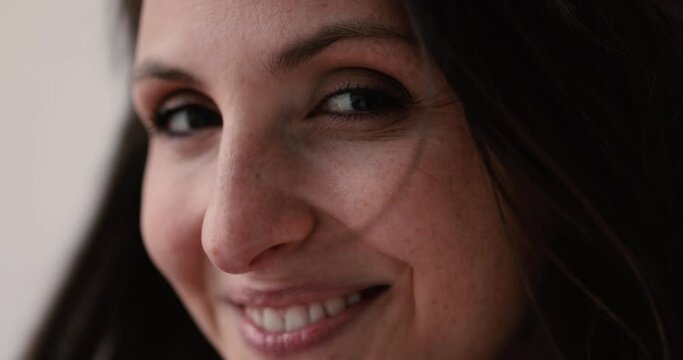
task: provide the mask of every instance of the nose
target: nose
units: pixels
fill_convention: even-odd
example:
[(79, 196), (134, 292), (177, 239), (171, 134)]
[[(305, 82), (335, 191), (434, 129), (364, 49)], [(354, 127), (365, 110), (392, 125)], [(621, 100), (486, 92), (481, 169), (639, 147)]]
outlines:
[(283, 256), (307, 239), (315, 226), (315, 218), (311, 207), (302, 199), (294, 195), (293, 191), (296, 187), (298, 174), (294, 152), (287, 150), (286, 142), (277, 131), (268, 130), (267, 126), (260, 126), (255, 122), (246, 120), (242, 122), (236, 121), (224, 125), (218, 157), (214, 188), (202, 223), (202, 245), (206, 254), (214, 266), (225, 272), (235, 274), (250, 272), (279, 256)]

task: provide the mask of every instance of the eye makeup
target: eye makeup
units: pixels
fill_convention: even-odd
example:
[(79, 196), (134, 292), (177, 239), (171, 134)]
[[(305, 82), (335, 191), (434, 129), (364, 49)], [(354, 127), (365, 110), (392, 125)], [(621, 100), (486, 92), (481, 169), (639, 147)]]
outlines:
[(358, 134), (379, 130), (403, 118), (405, 113), (416, 103), (415, 98), (399, 81), (378, 71), (361, 68), (347, 68), (337, 70), (322, 79), (314, 91), (315, 106), (307, 118), (312, 126), (318, 126), (327, 132), (354, 133)]
[(192, 91), (180, 91), (167, 96), (160, 106), (155, 112), (151, 120), (153, 135), (162, 135), (172, 137), (188, 137), (193, 135), (200, 131), (215, 127), (221, 127), (223, 122), (221, 114), (213, 103), (204, 96)]

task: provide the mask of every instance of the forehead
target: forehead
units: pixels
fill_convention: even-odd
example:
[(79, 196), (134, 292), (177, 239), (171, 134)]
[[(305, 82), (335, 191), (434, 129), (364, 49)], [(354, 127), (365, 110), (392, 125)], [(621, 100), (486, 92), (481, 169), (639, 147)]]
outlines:
[(408, 28), (399, 2), (395, 0), (350, 0), (338, 1), (310, 0), (144, 0), (136, 58), (151, 56), (178, 58), (188, 58), (199, 56), (198, 52), (214, 52), (223, 58), (230, 57), (258, 56), (278, 44), (294, 40), (311, 33), (326, 25), (342, 24), (346, 22), (367, 22), (391, 26), (395, 28)]

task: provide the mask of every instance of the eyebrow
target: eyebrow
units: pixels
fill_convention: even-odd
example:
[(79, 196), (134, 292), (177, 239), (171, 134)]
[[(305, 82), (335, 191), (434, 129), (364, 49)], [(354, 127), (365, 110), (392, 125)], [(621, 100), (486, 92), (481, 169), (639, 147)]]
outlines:
[(167, 65), (161, 62), (154, 60), (145, 60), (139, 65), (135, 67), (133, 78), (134, 82), (138, 82), (149, 79), (158, 79), (189, 84), (190, 85), (197, 85), (201, 82), (188, 72)]
[(333, 44), (340, 41), (357, 38), (386, 39), (397, 40), (411, 44), (414, 44), (414, 39), (408, 34), (398, 30), (370, 23), (356, 22), (326, 26), (311, 36), (303, 39), (295, 41), (284, 48), (274, 59), (268, 67), (271, 74), (276, 74), (288, 71), (309, 60)]
[[(361, 38), (396, 40), (410, 44), (415, 44), (414, 38), (408, 33), (395, 29), (375, 24), (362, 22), (350, 22), (341, 24), (327, 25), (312, 35), (295, 41), (287, 45), (279, 52), (272, 59), (266, 66), (269, 73), (274, 76), (291, 70), (311, 59), (333, 44), (345, 40)], [(134, 82), (152, 78), (184, 83), (192, 85), (197, 85), (201, 83), (198, 78), (183, 70), (169, 66), (161, 62), (149, 59), (142, 62), (134, 71)]]

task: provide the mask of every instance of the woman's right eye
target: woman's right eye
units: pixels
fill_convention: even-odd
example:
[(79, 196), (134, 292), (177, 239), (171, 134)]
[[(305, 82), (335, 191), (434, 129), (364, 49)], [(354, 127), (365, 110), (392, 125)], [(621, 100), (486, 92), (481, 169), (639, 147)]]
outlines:
[(154, 126), (157, 131), (165, 135), (177, 137), (182, 137), (191, 136), (198, 132), (211, 127), (222, 127), (222, 116), (215, 110), (202, 105), (194, 104), (187, 104), (159, 111), (154, 119)]

